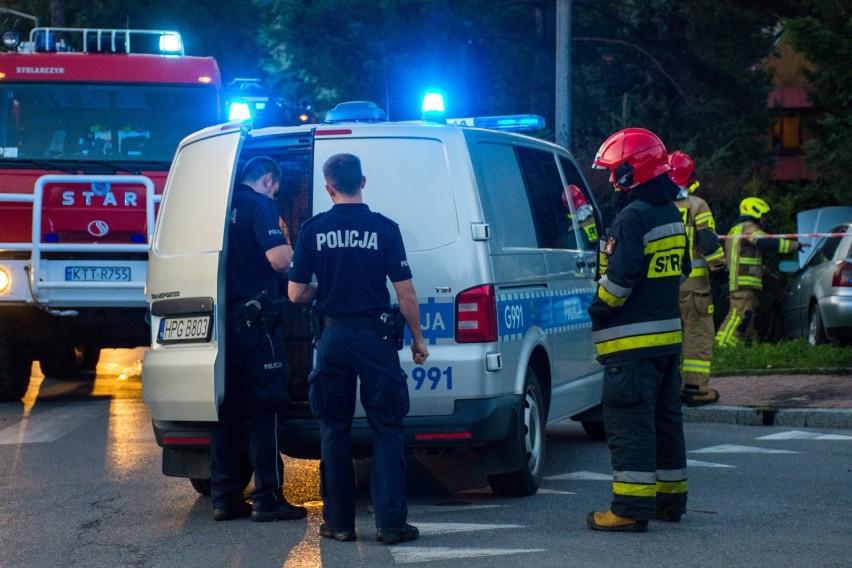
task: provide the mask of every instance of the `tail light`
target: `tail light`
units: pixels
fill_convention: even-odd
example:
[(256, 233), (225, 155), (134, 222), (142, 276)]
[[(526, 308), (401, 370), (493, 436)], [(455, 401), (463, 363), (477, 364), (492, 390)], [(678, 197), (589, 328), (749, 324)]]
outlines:
[(842, 260), (837, 265), (833, 274), (832, 283), (832, 287), (852, 287), (852, 262), (846, 260)]
[(455, 338), (458, 343), (493, 342), (497, 340), (496, 298), (493, 285), (482, 285), (461, 292), (456, 296), (455, 312), (456, 325), (455, 332)]

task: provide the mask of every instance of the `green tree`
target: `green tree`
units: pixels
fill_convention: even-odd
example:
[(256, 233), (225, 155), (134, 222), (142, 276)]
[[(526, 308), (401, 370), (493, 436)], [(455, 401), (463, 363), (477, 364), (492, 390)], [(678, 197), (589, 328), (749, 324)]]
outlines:
[(815, 138), (805, 144), (806, 159), (811, 170), (817, 172), (818, 178), (807, 187), (798, 192), (793, 200), (796, 207), (806, 209), (824, 205), (852, 205), (852, 191), (845, 167), (852, 162), (852, 68), (848, 65), (852, 57), (852, 3), (840, 0), (808, 0), (803, 2), (803, 15), (783, 20), (790, 34), (793, 45), (815, 65), (815, 71), (808, 73), (812, 88), (811, 95), (816, 108), (823, 113), (815, 128)]

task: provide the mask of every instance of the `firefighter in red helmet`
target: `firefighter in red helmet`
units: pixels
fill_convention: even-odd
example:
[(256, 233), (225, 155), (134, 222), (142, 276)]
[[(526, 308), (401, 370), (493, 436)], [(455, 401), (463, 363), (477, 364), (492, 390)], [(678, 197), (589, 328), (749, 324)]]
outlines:
[(687, 486), (685, 449), (681, 409), (679, 361), (682, 337), (678, 300), (681, 278), (690, 272), (688, 244), (682, 217), (673, 202), (677, 189), (667, 175), (670, 169), (664, 144), (654, 133), (640, 128), (629, 128), (613, 134), (601, 145), (592, 166), (611, 170), (610, 180), (618, 193), (619, 212), (599, 247), (607, 261), (589, 310), (597, 358), (605, 366), (602, 400), (605, 428), (612, 457), (613, 476), (611, 508), (604, 512), (589, 512), (586, 524), (595, 531), (646, 532), (649, 519), (677, 522), (686, 511)]
[[(561, 195), (563, 205), (568, 211), (567, 218), (572, 221), (576, 219), (578, 228), (582, 231), (584, 241), (583, 248), (587, 250), (593, 250), (599, 238), (597, 230), (597, 226), (594, 215), (594, 209), (583, 194), (582, 190), (576, 184), (569, 184)], [(572, 225), (569, 229), (572, 238), (575, 242), (574, 229)], [(573, 248), (571, 245), (566, 248)]]
[(692, 271), (680, 288), (680, 308), (684, 336), (681, 375), (682, 379), (681, 396), (684, 403), (691, 407), (715, 403), (719, 398), (719, 392), (708, 387), (715, 337), (715, 328), (713, 318), (713, 304), (709, 272), (723, 270), (726, 265), (724, 249), (720, 246), (713, 215), (706, 201), (693, 194), (700, 183), (694, 179), (694, 163), (691, 157), (683, 151), (678, 150), (669, 155), (670, 178), (680, 189), (675, 203), (682, 214), (691, 248)]

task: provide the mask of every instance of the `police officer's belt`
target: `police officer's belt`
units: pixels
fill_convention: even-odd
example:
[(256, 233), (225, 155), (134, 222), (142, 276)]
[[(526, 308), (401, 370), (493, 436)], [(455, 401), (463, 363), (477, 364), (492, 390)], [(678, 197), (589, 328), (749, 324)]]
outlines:
[(323, 323), (325, 327), (341, 327), (355, 329), (375, 330), (377, 325), (377, 318), (368, 316), (337, 316), (333, 317), (329, 316), (323, 316)]

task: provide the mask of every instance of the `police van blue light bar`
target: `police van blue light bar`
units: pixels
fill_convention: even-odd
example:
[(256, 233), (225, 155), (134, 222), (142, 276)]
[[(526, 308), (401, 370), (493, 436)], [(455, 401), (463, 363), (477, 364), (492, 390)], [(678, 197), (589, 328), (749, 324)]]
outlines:
[(246, 101), (239, 99), (234, 99), (229, 103), (228, 116), (228, 121), (239, 120), (247, 120), (253, 118), (251, 105)]
[(439, 92), (434, 91), (432, 92), (427, 92), (424, 96), (422, 106), (422, 113), (441, 113), (445, 112), (445, 106), (443, 94)]
[(542, 116), (529, 114), (524, 114), (520, 115), (512, 115), (481, 117), (455, 118), (447, 118), (445, 123), (463, 126), (471, 126), (495, 130), (520, 131), (530, 131), (539, 130), (545, 128), (545, 120)]

